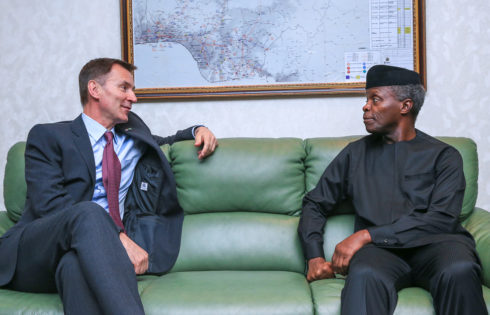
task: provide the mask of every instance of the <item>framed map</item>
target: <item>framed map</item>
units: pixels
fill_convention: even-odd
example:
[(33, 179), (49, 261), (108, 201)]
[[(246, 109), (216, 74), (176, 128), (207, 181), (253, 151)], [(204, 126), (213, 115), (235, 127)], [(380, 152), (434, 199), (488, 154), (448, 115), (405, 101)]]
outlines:
[(367, 69), (376, 64), (388, 64), (408, 68), (419, 72), (425, 85), (425, 47), (424, 28), (425, 4), (423, 0), (173, 0), (121, 0), (123, 59), (139, 67), (134, 73), (137, 96), (142, 99), (287, 95), (340, 94), (363, 94)]

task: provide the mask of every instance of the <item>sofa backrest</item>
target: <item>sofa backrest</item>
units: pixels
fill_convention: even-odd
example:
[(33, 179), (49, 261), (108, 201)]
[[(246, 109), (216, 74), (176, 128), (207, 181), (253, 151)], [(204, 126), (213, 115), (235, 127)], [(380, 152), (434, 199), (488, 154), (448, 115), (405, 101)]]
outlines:
[(8, 217), (16, 223), (22, 214), (24, 208), (26, 195), (25, 168), (25, 161), (24, 157), (26, 142), (18, 142), (11, 147), (8, 153), (3, 184), (3, 188), (4, 202)]
[[(173, 271), (191, 270), (250, 269), (299, 271), (305, 266), (296, 231), (302, 197), (316, 185), (325, 168), (348, 143), (360, 138), (359, 136), (337, 138), (289, 139), (221, 139), (218, 151), (206, 160), (197, 163), (196, 150), (191, 143), (178, 143), (171, 146), (169, 153), (177, 184), (179, 200), (186, 213), (181, 251)], [(478, 165), (475, 143), (471, 139), (459, 138), (439, 138), (457, 148), (462, 153), (467, 186), (461, 219), (465, 219), (473, 210), (476, 201)], [(354, 225), (353, 206), (345, 202), (327, 222), (324, 237), (324, 249), (327, 257), (331, 257), (336, 244), (352, 233)]]
[(192, 270), (285, 270), (301, 272), (304, 270), (304, 261), (296, 231), (305, 188), (304, 167), (305, 152), (302, 139), (255, 139), (239, 138), (237, 139), (220, 139), (216, 153), (202, 161), (198, 161), (196, 151), (191, 142), (182, 142), (172, 145), (170, 152), (171, 163), (177, 184), (179, 201), (185, 213), (181, 250), (173, 271)]
[[(344, 147), (348, 144), (360, 138), (359, 136), (348, 136), (350, 137), (327, 138), (313, 138), (304, 140), (306, 154), (305, 165), (305, 175), (306, 191), (309, 191), (316, 187), (319, 180), (325, 169)], [(340, 207), (336, 210), (336, 214), (350, 213), (354, 213), (353, 205), (347, 202), (345, 203), (338, 206)]]
[(171, 148), (170, 154), (172, 167), (177, 183), (179, 201), (186, 214), (217, 212), (248, 211), (291, 215), (297, 213), (300, 209), (305, 188), (304, 173), (304, 160), (306, 156), (302, 140), (289, 138), (275, 139), (255, 139), (240, 138), (236, 139), (220, 139), (217, 153), (201, 161), (197, 159), (196, 149), (187, 142), (176, 143)]
[(469, 138), (457, 137), (438, 137), (438, 139), (451, 145), (459, 151), (463, 159), (463, 166), (466, 183), (466, 188), (463, 202), (462, 211), (460, 217), (460, 221), (465, 220), (473, 211), (475, 207), (478, 193), (478, 160), (477, 147), (475, 142)]
[[(325, 168), (344, 146), (360, 137), (345, 137), (341, 138), (318, 138), (302, 140), (293, 138), (267, 139), (250, 138), (222, 139), (216, 153), (203, 161), (199, 161), (192, 141), (179, 142), (171, 146), (162, 147), (171, 164), (176, 178), (179, 200), (185, 212), (181, 251), (173, 271), (196, 270), (283, 270), (303, 272), (305, 265), (296, 230), (304, 194), (314, 188)], [(26, 186), (24, 176), (24, 160), (25, 142), (20, 142), (12, 146), (8, 154), (4, 180), (4, 198), (8, 217), (15, 222), (21, 216), (25, 201)], [(440, 139), (454, 146), (462, 154), (467, 185), (460, 220), (467, 218), (474, 208), (477, 195), (478, 165), (476, 145), (470, 138), (441, 137)], [(327, 257), (331, 255), (336, 244), (353, 231), (353, 208), (348, 204), (344, 204), (329, 221), (325, 229), (325, 250)]]
[[(343, 137), (313, 138), (305, 140), (306, 157), (305, 162), (306, 171), (305, 175), (307, 192), (313, 189), (316, 185), (326, 167), (347, 144), (361, 138), (359, 136)], [(478, 161), (477, 148), (475, 142), (469, 138), (457, 137), (436, 137), (440, 140), (451, 145), (459, 151), (463, 159), (463, 165), (466, 182), (466, 187), (462, 210), (460, 217), (461, 222), (467, 218), (472, 212), (475, 206), (478, 192)], [(338, 214), (347, 213), (353, 213), (353, 207), (349, 204), (339, 205)]]

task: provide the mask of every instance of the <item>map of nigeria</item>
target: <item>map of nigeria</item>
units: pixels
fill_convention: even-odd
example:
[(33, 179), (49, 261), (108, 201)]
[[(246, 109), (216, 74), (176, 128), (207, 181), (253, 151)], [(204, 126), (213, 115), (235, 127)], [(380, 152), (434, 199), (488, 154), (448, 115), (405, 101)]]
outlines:
[(161, 86), (210, 86), (342, 82), (346, 80), (345, 54), (369, 50), (371, 45), (370, 38), (370, 2), (365, 0), (311, 0), (307, 1), (293, 0), (165, 0), (133, 0), (133, 29), (134, 61), (138, 68), (135, 77), (138, 88)]

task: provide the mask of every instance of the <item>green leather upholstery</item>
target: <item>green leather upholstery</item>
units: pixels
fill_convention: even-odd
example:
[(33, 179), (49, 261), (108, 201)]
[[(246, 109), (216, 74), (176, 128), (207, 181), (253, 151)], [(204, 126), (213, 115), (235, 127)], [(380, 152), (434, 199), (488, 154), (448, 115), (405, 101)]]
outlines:
[[(360, 138), (360, 136), (348, 136), (350, 137), (330, 138), (314, 138), (305, 140), (305, 148), (307, 155), (305, 161), (304, 160), (306, 170), (305, 172), (306, 192), (308, 192), (314, 188), (317, 184), (326, 167), (348, 143), (352, 142)], [(342, 203), (335, 212), (336, 214), (349, 213), (354, 213), (353, 207), (350, 202)]]
[(242, 271), (198, 271), (194, 272), (177, 272), (168, 274), (152, 282), (143, 293), (142, 300), (147, 314), (197, 314), (201, 315), (230, 314), (289, 314), (293, 315), (308, 314), (313, 314), (309, 285), (302, 274), (282, 271), (256, 271), (252, 272)]
[[(18, 315), (33, 314), (54, 315), (56, 314), (63, 315), (63, 309), (61, 300), (58, 294), (47, 294), (18, 292), (4, 289), (0, 289), (0, 315), (9, 315), (20, 314)], [(159, 278), (155, 276), (140, 276), (138, 279), (138, 290), (141, 295), (144, 291), (153, 280)]]
[(329, 217), (329, 218), (325, 226), (324, 239), (324, 243), (323, 247), (325, 256), (329, 261), (335, 250), (335, 246), (340, 242), (349, 236), (354, 232), (354, 214), (345, 214), (343, 215), (336, 215)]
[(8, 151), (7, 160), (5, 171), (4, 184), (4, 201), (8, 216), (12, 221), (17, 222), (21, 215), (25, 204), (26, 186), (24, 175), (25, 169), (24, 155), (25, 147), (25, 142), (18, 142)]
[(159, 147), (161, 148), (161, 149), (164, 154), (169, 162), (170, 162), (170, 145), (166, 144)]
[[(310, 283), (313, 298), (313, 302), (315, 306), (316, 314), (340, 314), (340, 295), (344, 286), (344, 279), (327, 279)], [(432, 305), (432, 298), (428, 292), (420, 288), (407, 288), (398, 292), (398, 302), (395, 310), (395, 314), (400, 315), (415, 315), (435, 314)]]
[(394, 315), (415, 315), (413, 314), (422, 315), (435, 315), (435, 311), (432, 305), (432, 298), (429, 292), (420, 288), (413, 287), (403, 289), (398, 293), (399, 299), (397, 306), (395, 310)]
[(486, 286), (484, 286), (482, 287), (484, 299), (487, 307), (487, 311), (490, 315), (490, 289)]
[(15, 224), (8, 216), (8, 213), (5, 211), (0, 211), (0, 235), (2, 235), (11, 227)]
[[(340, 279), (327, 279), (311, 283), (312, 293), (316, 314), (320, 315), (327, 314), (340, 314), (341, 292), (344, 285), (344, 280)], [(399, 300), (394, 314), (399, 315), (415, 315), (435, 314), (432, 305), (432, 298), (430, 293), (420, 288), (407, 288), (399, 291)]]
[(472, 234), (476, 242), (476, 248), (483, 266), (483, 276), (484, 284), (490, 287), (490, 213), (484, 210), (476, 207), (471, 215), (467, 220), (463, 222), (463, 226)]
[(27, 293), (8, 290), (4, 289), (0, 289), (0, 315), (14, 315), (34, 314), (53, 315), (57, 314), (62, 315), (63, 311), (62, 303), (60, 297), (56, 294)]
[(304, 189), (304, 163), (305, 153), (302, 140), (298, 139), (252, 139), (241, 138), (237, 139), (221, 139), (216, 153), (201, 162), (197, 158), (196, 151), (191, 141), (175, 143), (172, 147), (170, 153), (173, 169), (177, 183), (179, 201), (186, 214), (209, 212), (247, 211), (292, 214), (300, 210)]
[[(315, 314), (321, 315), (340, 314), (341, 294), (344, 284), (344, 279), (324, 279), (326, 280), (315, 281), (310, 284), (315, 311)], [(436, 315), (432, 304), (432, 298), (429, 292), (423, 289), (416, 287), (404, 288), (398, 292), (398, 302), (395, 310), (394, 315)], [(490, 290), (487, 286), (482, 286), (483, 294), (489, 313), (490, 313)]]
[(305, 267), (304, 261), (296, 231), (299, 218), (284, 215), (261, 213), (235, 212), (231, 213), (208, 213), (185, 216), (182, 238), (181, 249), (176, 263), (172, 271), (231, 270), (278, 270), (302, 273)]
[(476, 144), (473, 140), (467, 138), (447, 137), (439, 137), (439, 139), (455, 147), (460, 153), (464, 162), (464, 172), (466, 183), (466, 188), (463, 203), (462, 211), (459, 219), (464, 220), (472, 213), (476, 203), (478, 191), (478, 160)]
[(346, 145), (360, 138), (360, 136), (348, 136), (350, 137), (330, 138), (314, 138), (305, 140), (305, 148), (307, 156), (304, 162), (306, 169), (305, 175), (306, 189), (308, 191), (312, 190), (317, 184), (326, 167), (338, 154)]
[[(341, 291), (345, 282), (342, 278), (322, 280), (308, 284), (304, 278), (305, 263), (296, 231), (304, 193), (314, 188), (328, 163), (350, 142), (360, 138), (354, 136), (340, 138), (288, 139), (219, 139), (220, 145), (214, 155), (199, 162), (192, 140), (161, 147), (170, 163), (175, 174), (179, 199), (185, 213), (181, 250), (174, 268), (165, 276), (138, 276), (138, 288), (147, 314), (339, 314)], [(462, 153), (467, 186), (461, 218), (464, 226), (474, 235), (483, 268), (483, 294), (488, 308), (490, 300), (490, 213), (475, 207), (477, 192), (478, 164), (476, 146), (470, 138), (439, 138), (455, 147)], [(8, 154), (4, 182), (4, 196), (7, 212), (0, 211), (0, 235), (13, 225), (22, 213), (25, 198), (24, 159), (25, 142), (14, 144)], [(0, 289), (0, 314), (62, 314), (62, 304), (57, 294), (32, 294)], [(336, 244), (353, 232), (354, 218), (352, 206), (344, 203), (328, 220), (324, 235), (324, 248), (327, 258), (331, 257)], [(406, 288), (399, 292), (399, 299), (395, 314), (434, 314), (431, 295), (421, 288)]]

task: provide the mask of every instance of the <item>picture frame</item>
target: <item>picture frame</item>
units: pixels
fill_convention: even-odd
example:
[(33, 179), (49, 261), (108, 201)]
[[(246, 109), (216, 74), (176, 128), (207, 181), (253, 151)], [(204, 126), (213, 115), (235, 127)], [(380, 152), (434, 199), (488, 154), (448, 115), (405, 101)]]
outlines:
[[(390, 1), (386, 0), (341, 0), (346, 12), (362, 3), (363, 8), (347, 22), (328, 5), (328, 0), (315, 0), (309, 8), (276, 7), (273, 11), (259, 5), (260, 1), (250, 0), (232, 8), (222, 8), (212, 1), (202, 0), (184, 1), (120, 0), (121, 10), (121, 35), (123, 60), (136, 65), (138, 69), (134, 73), (137, 97), (141, 100), (159, 100), (181, 98), (200, 98), (341, 95), (364, 95), (365, 74), (371, 65), (383, 63), (417, 70), (426, 88), (425, 39), (425, 0)], [(327, 23), (318, 12), (331, 15)], [(394, 8), (392, 4), (404, 2), (403, 7)], [(261, 23), (257, 22), (256, 17), (261, 17)], [(311, 37), (303, 39), (304, 34)], [(367, 33), (370, 40), (365, 40)]]

